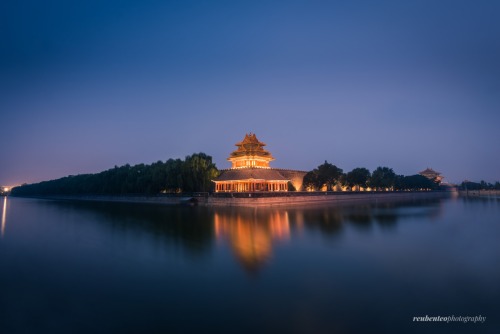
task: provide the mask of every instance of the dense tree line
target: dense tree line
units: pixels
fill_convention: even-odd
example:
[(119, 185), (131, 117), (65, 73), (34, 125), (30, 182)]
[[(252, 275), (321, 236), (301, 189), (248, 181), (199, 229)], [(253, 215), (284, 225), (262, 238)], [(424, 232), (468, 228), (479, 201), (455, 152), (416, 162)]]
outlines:
[(59, 195), (82, 194), (156, 194), (164, 192), (172, 193), (183, 192), (204, 192), (212, 190), (211, 180), (218, 176), (219, 172), (212, 161), (212, 157), (203, 153), (198, 153), (186, 157), (184, 160), (178, 159), (170, 159), (165, 162), (159, 161), (150, 165), (140, 164), (133, 166), (128, 164), (95, 174), (85, 174), (65, 177), (59, 179), (21, 186), (12, 189), (12, 195)]
[(421, 175), (410, 175), (412, 176), (397, 175), (392, 168), (386, 167), (378, 167), (371, 173), (367, 168), (354, 168), (351, 172), (344, 173), (342, 169), (326, 161), (324, 163), (305, 175), (303, 185), (305, 189), (317, 190), (334, 190), (338, 187), (347, 187), (352, 189), (369, 188), (373, 190), (434, 190), (439, 188), (439, 182), (436, 180), (431, 180)]
[(463, 190), (500, 190), (500, 182), (496, 181), (493, 185), (492, 183), (487, 183), (487, 182), (483, 180), (479, 182), (463, 181), (459, 187)]

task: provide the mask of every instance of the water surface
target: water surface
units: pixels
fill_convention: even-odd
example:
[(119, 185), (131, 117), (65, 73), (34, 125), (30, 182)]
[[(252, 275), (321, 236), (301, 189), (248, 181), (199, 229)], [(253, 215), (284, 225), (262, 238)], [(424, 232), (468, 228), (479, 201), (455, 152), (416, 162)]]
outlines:
[[(78, 333), (213, 332), (362, 333), (373, 332), (438, 333), (499, 333), (500, 304), (500, 201), (496, 199), (451, 199), (358, 206), (268, 209), (262, 208), (216, 208), (49, 201), (1, 197), (0, 282), (0, 333)], [(485, 323), (415, 323), (412, 317), (425, 316), (487, 316)]]

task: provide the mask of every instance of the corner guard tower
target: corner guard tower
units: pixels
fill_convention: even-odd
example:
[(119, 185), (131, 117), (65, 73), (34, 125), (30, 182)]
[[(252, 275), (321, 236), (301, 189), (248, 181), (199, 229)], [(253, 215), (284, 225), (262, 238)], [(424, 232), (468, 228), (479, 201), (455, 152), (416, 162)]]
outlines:
[(236, 143), (237, 149), (231, 153), (227, 160), (231, 162), (232, 166), (230, 169), (222, 170), (220, 176), (214, 180), (216, 192), (284, 192), (288, 191), (288, 182), (292, 182), (296, 190), (301, 190), (303, 176), (307, 173), (300, 171), (285, 170), (270, 168), (269, 163), (275, 159), (268, 150), (264, 149), (265, 143), (259, 141), (254, 133), (250, 133), (245, 135), (244, 139), (240, 142)]

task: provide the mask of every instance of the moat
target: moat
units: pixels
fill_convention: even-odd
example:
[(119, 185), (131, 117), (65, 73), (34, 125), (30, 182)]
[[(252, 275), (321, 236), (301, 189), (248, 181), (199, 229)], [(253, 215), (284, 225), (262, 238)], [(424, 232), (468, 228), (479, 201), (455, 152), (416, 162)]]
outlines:
[[(0, 333), (48, 332), (52, 333), (193, 332), (252, 332), (323, 333), (394, 332), (487, 333), (499, 328), (500, 292), (499, 198), (447, 198), (336, 206), (263, 208), (147, 205), (143, 204), (55, 201), (21, 198), (1, 197), (0, 278)], [(412, 321), (414, 316), (486, 316), (485, 323), (417, 323)]]

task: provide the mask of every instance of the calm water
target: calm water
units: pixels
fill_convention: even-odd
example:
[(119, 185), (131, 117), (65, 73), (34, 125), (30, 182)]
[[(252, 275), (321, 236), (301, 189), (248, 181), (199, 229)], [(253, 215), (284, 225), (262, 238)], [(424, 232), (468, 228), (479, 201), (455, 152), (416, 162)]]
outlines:
[[(452, 199), (396, 204), (370, 205), (335, 208), (284, 208), (276, 209), (179, 207), (63, 202), (0, 197), (1, 221), (0, 257), (0, 333), (105, 333), (186, 332), (365, 333), (372, 332), (423, 333), (500, 333), (500, 199), (474, 200)], [(415, 323), (413, 316), (486, 316), (485, 323)]]

